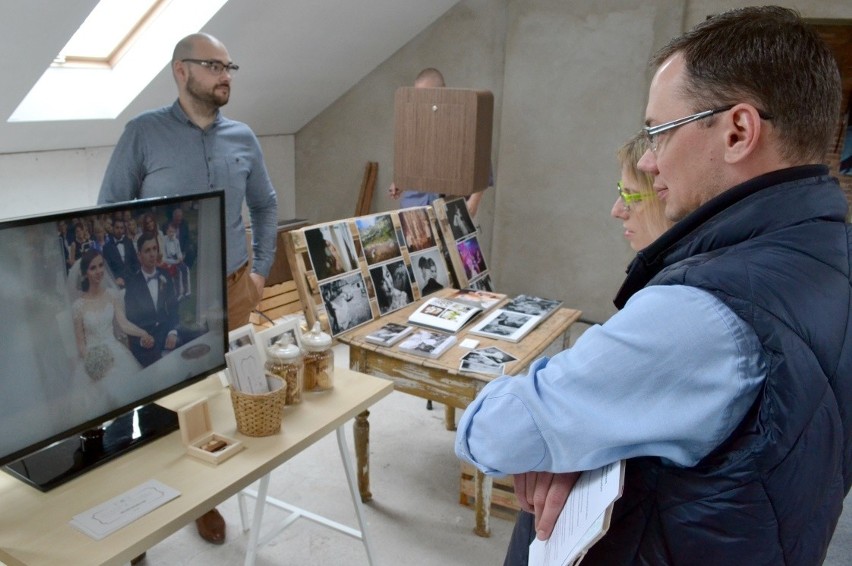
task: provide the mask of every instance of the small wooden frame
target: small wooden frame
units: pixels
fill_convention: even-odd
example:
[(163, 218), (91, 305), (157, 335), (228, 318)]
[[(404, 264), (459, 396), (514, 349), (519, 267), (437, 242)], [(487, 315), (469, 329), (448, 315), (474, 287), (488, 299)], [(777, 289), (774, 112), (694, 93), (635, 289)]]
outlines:
[[(206, 398), (189, 404), (177, 410), (182, 441), (187, 448), (187, 454), (193, 457), (212, 464), (219, 464), (243, 449), (243, 444), (236, 439), (213, 432), (210, 414), (210, 409)], [(221, 443), (225, 445), (213, 450), (206, 448), (212, 444), (220, 445)]]
[(487, 291), (494, 291), (489, 270), (482, 253), (478, 238), (480, 234), (470, 216), (464, 198), (437, 199), (433, 204), (438, 225), (455, 275), (458, 288), (465, 288), (469, 287)]
[(300, 347), (302, 346), (302, 339), (299, 325), (300, 321), (296, 318), (283, 321), (278, 321), (272, 326), (255, 332), (256, 344), (261, 353), (261, 359), (267, 361), (267, 349), (284, 335), (289, 334), (292, 338), (292, 343)]

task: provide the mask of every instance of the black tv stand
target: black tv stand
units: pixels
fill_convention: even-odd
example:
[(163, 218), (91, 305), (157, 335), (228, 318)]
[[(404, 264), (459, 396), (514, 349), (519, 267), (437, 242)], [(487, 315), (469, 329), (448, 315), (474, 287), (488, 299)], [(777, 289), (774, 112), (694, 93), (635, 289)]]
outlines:
[(68, 437), (4, 466), (5, 471), (44, 492), (48, 491), (111, 460), (133, 448), (157, 439), (179, 428), (177, 416), (175, 412), (154, 403), (150, 403), (136, 408), (96, 427)]

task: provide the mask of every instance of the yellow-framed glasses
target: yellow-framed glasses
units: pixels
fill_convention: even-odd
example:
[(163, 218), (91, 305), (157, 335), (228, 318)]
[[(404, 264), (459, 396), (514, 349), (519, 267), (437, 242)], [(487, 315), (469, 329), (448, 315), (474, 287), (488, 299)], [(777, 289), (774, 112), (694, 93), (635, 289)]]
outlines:
[(623, 186), (623, 181), (619, 180), (617, 183), (617, 189), (619, 197), (621, 200), (625, 210), (630, 211), (631, 206), (642, 201), (642, 200), (651, 195), (647, 193), (640, 193), (626, 192), (627, 189)]

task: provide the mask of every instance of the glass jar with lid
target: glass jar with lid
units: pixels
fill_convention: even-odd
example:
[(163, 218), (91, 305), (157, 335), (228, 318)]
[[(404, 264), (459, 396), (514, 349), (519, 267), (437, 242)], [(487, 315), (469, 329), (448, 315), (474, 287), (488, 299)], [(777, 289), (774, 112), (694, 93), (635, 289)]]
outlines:
[(267, 361), (265, 367), (267, 371), (280, 377), (286, 382), (286, 405), (294, 405), (300, 403), (302, 399), (302, 395), (304, 371), (304, 366), (302, 353), (299, 347), (293, 343), (292, 337), (288, 334), (284, 334), (280, 340), (267, 348)]
[(332, 337), (321, 329), (319, 321), (316, 321), (311, 331), (302, 336), (302, 343), (304, 351), (304, 362), (305, 366), (304, 375), (304, 391), (325, 391), (333, 389), (334, 356), (332, 348)]

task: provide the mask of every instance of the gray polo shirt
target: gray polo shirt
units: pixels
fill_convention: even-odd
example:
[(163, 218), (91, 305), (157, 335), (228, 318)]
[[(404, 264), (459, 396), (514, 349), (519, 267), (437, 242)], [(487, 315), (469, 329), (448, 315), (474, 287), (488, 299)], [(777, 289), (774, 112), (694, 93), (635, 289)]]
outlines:
[(180, 195), (224, 189), (225, 195), (226, 248), (228, 273), (233, 273), (249, 260), (242, 210), (244, 200), (250, 214), (253, 240), (253, 271), (267, 277), (273, 261), (277, 231), (277, 198), (267, 172), (258, 140), (247, 125), (225, 118), (220, 112), (207, 130), (202, 130), (189, 120), (177, 101), (173, 105), (145, 112), (129, 121), (113, 153), (106, 171), (98, 199), (99, 204), (129, 201), (134, 199)]

